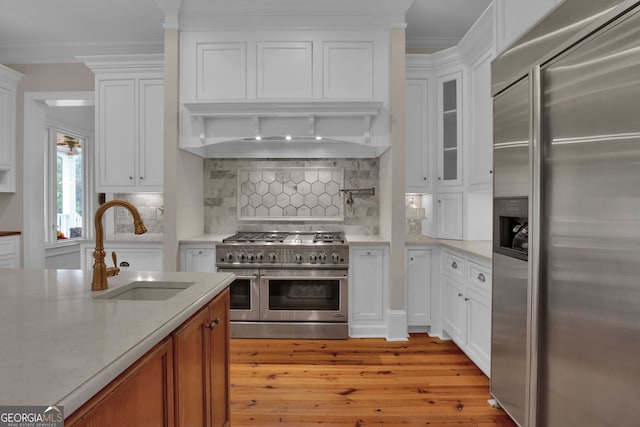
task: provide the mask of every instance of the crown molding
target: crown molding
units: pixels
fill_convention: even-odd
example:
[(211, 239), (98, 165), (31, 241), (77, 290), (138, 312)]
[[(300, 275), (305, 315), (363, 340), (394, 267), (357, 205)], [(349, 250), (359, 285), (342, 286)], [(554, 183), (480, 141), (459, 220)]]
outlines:
[(17, 85), (24, 76), (25, 75), (11, 68), (1, 65), (0, 66), (0, 79), (5, 82), (9, 82), (15, 85)]
[(147, 54), (156, 54), (164, 51), (164, 41), (160, 39), (131, 42), (114, 41), (71, 42), (67, 43), (55, 42), (0, 43), (0, 64), (31, 64), (54, 63), (74, 63), (81, 62), (76, 57), (90, 55), (124, 55)]
[(95, 73), (94, 74), (129, 72), (164, 72), (164, 54), (148, 54), (146, 55), (102, 55), (80, 56), (77, 58)]
[(413, 37), (407, 36), (406, 44), (407, 48), (424, 49), (437, 49), (448, 48), (457, 45), (461, 38), (455, 37), (439, 37), (433, 36), (417, 37)]

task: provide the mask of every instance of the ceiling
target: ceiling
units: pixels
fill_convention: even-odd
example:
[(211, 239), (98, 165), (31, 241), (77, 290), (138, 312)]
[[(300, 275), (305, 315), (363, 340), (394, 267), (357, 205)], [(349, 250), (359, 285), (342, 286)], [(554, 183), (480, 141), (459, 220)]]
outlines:
[[(77, 56), (113, 54), (161, 53), (163, 44), (163, 15), (156, 0), (19, 0), (0, 0), (0, 64), (75, 62)], [(455, 45), (492, 0), (416, 0), (407, 13), (407, 46), (414, 48), (442, 48)], [(192, 0), (182, 0), (186, 3)]]

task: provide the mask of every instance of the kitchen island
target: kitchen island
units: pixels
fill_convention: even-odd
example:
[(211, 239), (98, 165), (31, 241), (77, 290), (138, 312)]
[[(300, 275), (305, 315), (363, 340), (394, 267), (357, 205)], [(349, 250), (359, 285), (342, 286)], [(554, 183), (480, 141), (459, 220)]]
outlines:
[[(0, 390), (0, 405), (64, 405), (65, 417), (70, 415), (158, 344), (164, 341), (186, 321), (207, 307), (214, 298), (226, 289), (233, 280), (234, 274), (214, 273), (125, 272), (109, 279), (109, 291), (91, 292), (92, 270), (31, 270), (5, 269), (0, 277), (0, 321), (3, 326), (0, 330), (0, 376), (2, 383)], [(194, 282), (190, 286), (167, 300), (159, 301), (97, 299), (100, 295), (135, 281)]]

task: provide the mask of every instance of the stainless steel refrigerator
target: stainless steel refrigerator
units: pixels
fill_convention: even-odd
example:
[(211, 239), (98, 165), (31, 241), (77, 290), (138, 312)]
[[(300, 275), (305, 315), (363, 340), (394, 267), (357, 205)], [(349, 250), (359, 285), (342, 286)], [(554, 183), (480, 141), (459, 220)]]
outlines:
[(494, 255), (491, 394), (519, 425), (547, 427), (640, 426), (640, 1), (567, 0), (493, 62), (494, 128)]

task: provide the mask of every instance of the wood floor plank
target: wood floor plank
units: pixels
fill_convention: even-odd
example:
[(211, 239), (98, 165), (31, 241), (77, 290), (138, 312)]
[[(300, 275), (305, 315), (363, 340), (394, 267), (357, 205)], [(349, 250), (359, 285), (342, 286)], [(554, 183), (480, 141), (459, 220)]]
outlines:
[(233, 339), (231, 345), (231, 425), (235, 427), (250, 426), (362, 426), (500, 426), (511, 427), (516, 426), (503, 411), (489, 406), (489, 379), (451, 342), (431, 338), (424, 334), (412, 334), (408, 342), (390, 342), (380, 339), (320, 340), (271, 340)]

